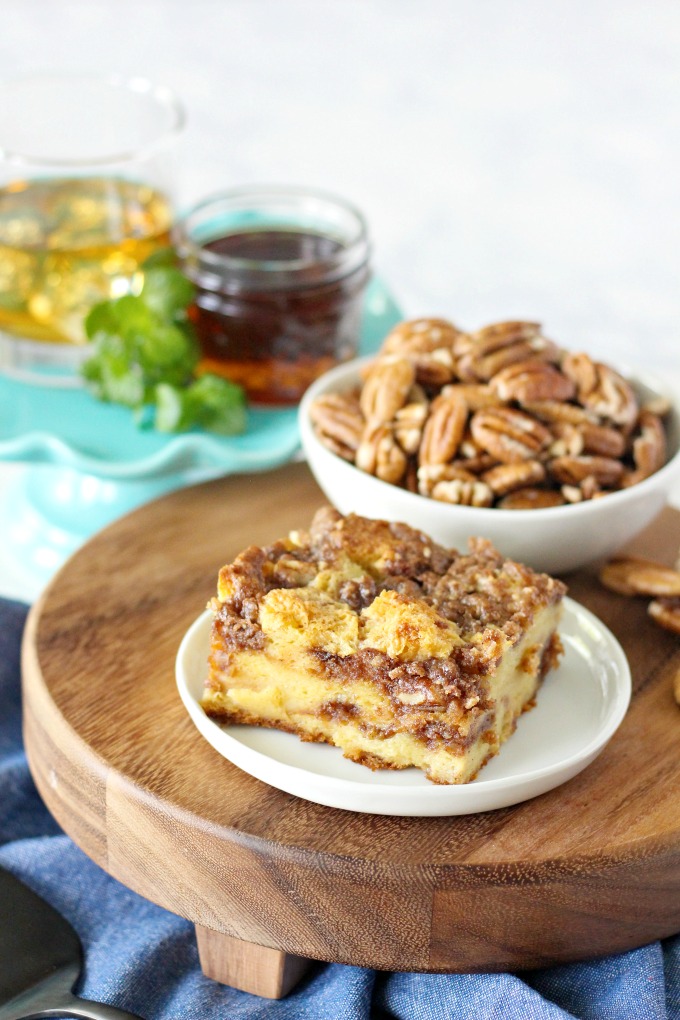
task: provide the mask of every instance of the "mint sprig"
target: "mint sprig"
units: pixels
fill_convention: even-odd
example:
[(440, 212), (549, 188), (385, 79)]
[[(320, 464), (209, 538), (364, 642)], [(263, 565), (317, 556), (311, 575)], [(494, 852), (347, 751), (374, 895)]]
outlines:
[(155, 391), (156, 407), (155, 426), (159, 431), (172, 432), (183, 431), (197, 426), (222, 435), (231, 435), (243, 432), (246, 426), (246, 405), (242, 387), (215, 374), (205, 373), (183, 388), (163, 383), (157, 385)]
[(200, 428), (223, 435), (233, 435), (245, 431), (247, 415), (245, 393), (239, 385), (212, 373), (198, 374), (200, 351), (187, 311), (194, 295), (193, 284), (175, 267), (173, 252), (160, 252), (144, 264), (144, 282), (139, 295), (127, 295), (97, 303), (90, 311), (85, 321), (86, 334), (91, 343), (92, 352), (82, 366), (81, 372), (88, 389), (100, 400), (124, 405), (134, 410), (138, 421), (150, 421), (159, 431), (176, 432)]

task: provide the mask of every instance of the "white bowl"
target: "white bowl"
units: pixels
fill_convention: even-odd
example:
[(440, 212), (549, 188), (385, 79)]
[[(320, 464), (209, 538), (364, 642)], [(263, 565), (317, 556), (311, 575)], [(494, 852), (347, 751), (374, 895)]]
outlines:
[(663, 468), (642, 482), (600, 499), (557, 507), (526, 510), (510, 510), (452, 505), (419, 495), (382, 481), (362, 471), (333, 453), (321, 443), (314, 431), (309, 414), (311, 403), (322, 394), (345, 392), (361, 385), (360, 370), (371, 358), (354, 360), (329, 371), (315, 382), (304, 395), (299, 410), (299, 421), (302, 444), (310, 468), (327, 499), (343, 514), (354, 512), (366, 517), (404, 522), (422, 531), (446, 547), (466, 550), (468, 537), (478, 536), (489, 539), (503, 555), (527, 564), (537, 570), (553, 573), (565, 573), (597, 560), (609, 557), (654, 519), (666, 503), (671, 489), (680, 476), (680, 400), (644, 375), (623, 373), (642, 397), (662, 394), (672, 399), (673, 407), (668, 428), (670, 457)]

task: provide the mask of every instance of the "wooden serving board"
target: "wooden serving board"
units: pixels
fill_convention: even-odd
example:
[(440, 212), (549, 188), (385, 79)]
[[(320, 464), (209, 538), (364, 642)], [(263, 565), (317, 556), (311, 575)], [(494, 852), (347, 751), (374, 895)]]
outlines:
[[(316, 805), (266, 786), (221, 758), (196, 731), (175, 691), (174, 662), (180, 639), (214, 592), (218, 568), (250, 543), (266, 543), (306, 524), (323, 498), (304, 464), (261, 475), (236, 476), (179, 491), (145, 506), (101, 532), (72, 557), (31, 612), (24, 642), (25, 741), (32, 772), (45, 802), (66, 831), (100, 866), (132, 889), (195, 923), (204, 971), (214, 978), (260, 994), (278, 997), (291, 987), (309, 960), (334, 961), (388, 970), (451, 972), (531, 968), (624, 950), (680, 930), (680, 711), (672, 697), (672, 676), (680, 667), (680, 640), (648, 620), (644, 601), (613, 596), (601, 588), (592, 570), (567, 577), (571, 596), (593, 610), (621, 641), (630, 661), (636, 694), (624, 723), (600, 757), (567, 785), (516, 807), (464, 817), (402, 818), (352, 813)], [(680, 545), (680, 513), (668, 509), (634, 545), (634, 550), (671, 564)]]

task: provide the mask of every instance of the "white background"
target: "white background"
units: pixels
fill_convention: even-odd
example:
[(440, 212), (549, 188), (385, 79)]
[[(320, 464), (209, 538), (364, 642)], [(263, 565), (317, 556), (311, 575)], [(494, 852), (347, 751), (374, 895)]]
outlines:
[[(108, 71), (145, 76), (178, 92), (189, 120), (180, 148), (180, 203), (184, 205), (217, 189), (252, 183), (294, 183), (332, 190), (354, 201), (366, 214), (374, 241), (376, 269), (390, 285), (406, 315), (445, 315), (466, 329), (515, 315), (538, 320), (560, 344), (672, 378), (680, 377), (680, 3), (669, 0), (229, 0), (0, 0), (0, 74), (57, 68)], [(35, 592), (1, 570), (0, 592), (34, 598)], [(0, 483), (19, 467), (0, 466)]]

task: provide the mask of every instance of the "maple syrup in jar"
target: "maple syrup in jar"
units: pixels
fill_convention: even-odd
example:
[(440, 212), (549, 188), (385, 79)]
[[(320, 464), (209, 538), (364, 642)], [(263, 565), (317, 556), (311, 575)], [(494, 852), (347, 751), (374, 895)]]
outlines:
[(282, 406), (297, 403), (309, 384), (332, 366), (354, 357), (358, 347), (364, 291), (369, 277), (369, 244), (365, 220), (357, 210), (337, 197), (293, 188), (251, 188), (223, 193), (199, 204), (178, 223), (175, 237), (182, 268), (196, 286), (196, 298), (190, 313), (203, 351), (199, 370), (218, 373), (243, 386), (251, 403)]

